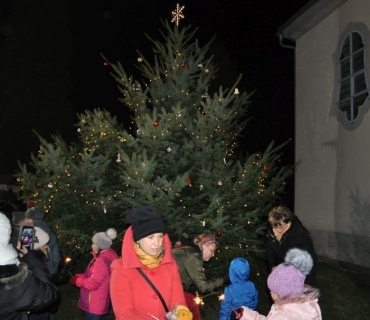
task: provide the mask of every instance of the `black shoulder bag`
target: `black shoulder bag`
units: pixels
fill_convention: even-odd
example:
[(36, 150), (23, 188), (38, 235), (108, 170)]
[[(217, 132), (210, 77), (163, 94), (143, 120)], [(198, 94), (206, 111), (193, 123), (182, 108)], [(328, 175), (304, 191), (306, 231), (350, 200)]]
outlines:
[(138, 271), (144, 278), (152, 288), (153, 289), (160, 299), (163, 305), (166, 312), (166, 314), (169, 310), (162, 296), (158, 290), (150, 280), (140, 268), (137, 268)]

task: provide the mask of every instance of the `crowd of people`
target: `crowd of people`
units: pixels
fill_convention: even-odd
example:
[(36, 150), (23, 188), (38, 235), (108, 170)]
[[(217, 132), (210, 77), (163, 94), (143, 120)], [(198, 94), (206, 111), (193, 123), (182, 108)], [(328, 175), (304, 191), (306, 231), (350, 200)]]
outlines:
[[(92, 259), (85, 268), (85, 272), (74, 275), (70, 280), (71, 284), (79, 288), (80, 294), (78, 305), (82, 312), (85, 320), (97, 320), (108, 314), (111, 308), (117, 320), (139, 319), (156, 320), (201, 320), (201, 314), (196, 299), (198, 294), (203, 295), (223, 286), (224, 292), (219, 311), (219, 320), (238, 319), (313, 319), (322, 320), (321, 313), (318, 302), (319, 290), (314, 287), (317, 261), (314, 247), (309, 233), (296, 216), (285, 206), (274, 207), (269, 213), (268, 220), (270, 227), (267, 233), (266, 258), (270, 272), (267, 281), (267, 286), (270, 291), (272, 302), (271, 311), (265, 316), (257, 312), (259, 296), (256, 286), (250, 279), (250, 263), (245, 257), (238, 257), (232, 260), (226, 273), (222, 276), (210, 279), (206, 276), (203, 263), (214, 257), (218, 244), (214, 234), (204, 234), (196, 235), (188, 242), (172, 244), (161, 216), (153, 207), (143, 206), (126, 211), (125, 221), (129, 226), (124, 235), (120, 259), (111, 245), (113, 240), (117, 237), (117, 231), (113, 228), (94, 234), (91, 239), (91, 249)], [(55, 279), (61, 259), (56, 236), (44, 221), (45, 215), (40, 208), (33, 207), (24, 212), (13, 212), (12, 219), (0, 212), (0, 319), (19, 320), (48, 320), (51, 313), (57, 308), (60, 297)], [(31, 229), (32, 241), (21, 238), (26, 229)]]

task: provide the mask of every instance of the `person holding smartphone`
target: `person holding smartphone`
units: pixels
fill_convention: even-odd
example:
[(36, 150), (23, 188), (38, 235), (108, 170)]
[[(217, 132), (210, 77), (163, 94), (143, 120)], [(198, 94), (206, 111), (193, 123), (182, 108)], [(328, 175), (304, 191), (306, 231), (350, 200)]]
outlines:
[(27, 248), (18, 244), (19, 253), (10, 242), (10, 239), (12, 230), (10, 220), (2, 213), (0, 213), (0, 319), (13, 319), (28, 320), (28, 312), (41, 312), (49, 307), (52, 303), (58, 299), (59, 293), (57, 287), (52, 283), (50, 274), (43, 260), (35, 250), (28, 251)]

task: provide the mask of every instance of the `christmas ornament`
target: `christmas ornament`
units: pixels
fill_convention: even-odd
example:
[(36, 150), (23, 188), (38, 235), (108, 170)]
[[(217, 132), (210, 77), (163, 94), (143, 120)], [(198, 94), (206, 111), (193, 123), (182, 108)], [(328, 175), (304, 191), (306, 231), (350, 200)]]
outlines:
[(120, 154), (118, 152), (117, 157), (117, 158), (116, 162), (119, 163), (122, 161), (121, 158)]
[(204, 72), (208, 74), (210, 71), (207, 67), (204, 71)]
[(73, 238), (72, 237), (71, 242), (75, 242), (75, 238)]
[(109, 65), (107, 64), (109, 63), (105, 62), (102, 64), (106, 67)]
[(137, 135), (141, 135), (142, 133), (141, 129), (139, 129), (135, 132), (137, 132)]
[(143, 62), (143, 58), (142, 57), (138, 57), (138, 59), (137, 59), (139, 63)]
[(37, 186), (37, 188), (42, 188), (44, 186), (40, 183), (38, 183)]
[(28, 208), (31, 207), (33, 207), (35, 201), (33, 200), (28, 200), (26, 203)]
[(154, 127), (157, 127), (159, 124), (159, 122), (157, 121), (153, 121), (152, 123)]
[(239, 94), (239, 92), (238, 88), (235, 88), (234, 94), (237, 95)]
[(132, 207), (132, 204), (130, 203), (128, 203), (127, 207), (130, 208)]
[(263, 166), (263, 170), (266, 172), (268, 168), (266, 164), (264, 165)]
[(184, 67), (182, 68), (186, 67), (186, 64), (185, 63), (181, 63), (181, 67)]
[(48, 188), (53, 188), (53, 183), (51, 181), (48, 185)]
[(186, 18), (185, 17), (182, 12), (185, 7), (186, 6), (181, 6), (177, 3), (176, 9), (171, 12), (173, 17), (170, 23), (175, 22), (176, 24), (177, 27), (179, 24), (180, 19)]
[(191, 179), (189, 175), (188, 177), (187, 175), (186, 180), (188, 183), (189, 187), (193, 186), (191, 184)]
[(108, 175), (107, 174), (106, 171), (103, 171), (102, 174), (104, 176)]
[(222, 236), (222, 231), (217, 231), (216, 234), (218, 236)]
[(222, 186), (222, 182), (219, 180), (217, 183), (218, 186)]
[(169, 153), (172, 151), (171, 147), (168, 147), (167, 150), (168, 154)]
[(197, 150), (200, 151), (202, 151), (202, 147), (200, 146), (198, 146)]
[(213, 76), (212, 79), (214, 82), (216, 80), (216, 76)]

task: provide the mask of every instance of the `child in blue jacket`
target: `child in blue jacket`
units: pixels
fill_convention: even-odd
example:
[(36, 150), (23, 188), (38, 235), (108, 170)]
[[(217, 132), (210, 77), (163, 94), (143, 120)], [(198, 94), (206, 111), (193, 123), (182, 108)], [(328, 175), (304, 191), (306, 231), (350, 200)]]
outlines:
[(241, 306), (245, 306), (255, 311), (258, 303), (258, 292), (253, 282), (249, 280), (250, 272), (250, 267), (248, 261), (244, 258), (239, 257), (234, 259), (231, 263), (229, 269), (229, 275), (231, 284), (225, 287), (224, 292), (224, 298), (221, 303), (219, 316), (219, 320), (230, 320), (230, 314), (233, 309)]

